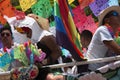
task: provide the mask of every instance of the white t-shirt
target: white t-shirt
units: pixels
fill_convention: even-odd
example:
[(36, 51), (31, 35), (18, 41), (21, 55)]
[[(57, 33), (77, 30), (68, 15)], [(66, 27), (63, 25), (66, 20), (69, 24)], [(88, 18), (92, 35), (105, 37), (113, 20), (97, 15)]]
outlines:
[(27, 27), (31, 29), (32, 31), (32, 36), (30, 40), (34, 43), (35, 43), (41, 40), (41, 38), (45, 36), (51, 35), (53, 34), (45, 30), (41, 29), (37, 22), (32, 18), (27, 16), (25, 16), (25, 19), (20, 20), (16, 20), (16, 17), (7, 18), (9, 17), (5, 16), (5, 18), (8, 22), (10, 25), (12, 29), (14, 40), (15, 42), (19, 43), (23, 43), (29, 40), (29, 38), (27, 38), (26, 34), (22, 34), (18, 32), (16, 32), (18, 31), (14, 29), (14, 26), (21, 27)]
[[(114, 39), (112, 37), (106, 26), (102, 26), (98, 28), (94, 34), (90, 44), (88, 48), (87, 53), (86, 55), (88, 60), (100, 58), (104, 58), (108, 49), (108, 47), (102, 42), (105, 40), (109, 41)], [(89, 69), (92, 70), (96, 70), (96, 69), (105, 65), (105, 63), (101, 63), (99, 64), (95, 63), (97, 64), (89, 64)]]

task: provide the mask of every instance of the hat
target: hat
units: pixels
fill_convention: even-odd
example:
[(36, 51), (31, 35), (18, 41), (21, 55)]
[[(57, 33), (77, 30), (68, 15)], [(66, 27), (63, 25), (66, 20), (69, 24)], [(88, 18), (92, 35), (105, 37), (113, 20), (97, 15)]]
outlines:
[(120, 16), (120, 6), (111, 6), (103, 10), (99, 13), (98, 18), (99, 22), (98, 20), (98, 25), (101, 26), (102, 24), (102, 22), (107, 13), (109, 13), (111, 11), (117, 11), (115, 12), (119, 13)]

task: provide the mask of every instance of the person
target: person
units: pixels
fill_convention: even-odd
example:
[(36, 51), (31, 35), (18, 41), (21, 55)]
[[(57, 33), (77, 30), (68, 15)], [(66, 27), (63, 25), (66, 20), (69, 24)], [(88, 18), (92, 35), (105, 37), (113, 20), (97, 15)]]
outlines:
[[(11, 49), (14, 45), (15, 47), (15, 44), (13, 40), (13, 34), (9, 25), (5, 25), (4, 27), (0, 28), (0, 33), (1, 41), (3, 46), (2, 47), (0, 50), (4, 53), (5, 53), (5, 49), (8, 48), (6, 49)], [(22, 65), (22, 63), (17, 60), (15, 60), (11, 63), (10, 64), (10, 65), (7, 70), (10, 70), (15, 67), (21, 67)]]
[[(74, 66), (70, 66), (62, 68), (63, 72), (68, 75), (74, 75), (78, 74), (77, 67), (75, 64)], [(66, 58), (63, 54), (62, 59), (63, 63), (64, 63), (74, 62), (75, 60), (71, 57), (73, 56), (67, 57)]]
[[(98, 21), (99, 25), (98, 23), (99, 26), (93, 35), (92, 39), (88, 48), (87, 53), (86, 55), (88, 60), (96, 59), (98, 58), (102, 58), (106, 57), (106, 54), (109, 49), (113, 51), (117, 54), (120, 54), (120, 47), (114, 40), (115, 36), (118, 32), (118, 28), (120, 27), (120, 7), (118, 6), (113, 6), (109, 7), (101, 11), (98, 17), (99, 23)], [(92, 64), (89, 64), (89, 70), (95, 71), (97, 69), (107, 64), (105, 63), (96, 63)]]
[(88, 48), (89, 44), (91, 41), (93, 35), (91, 31), (87, 30), (83, 30), (80, 35), (80, 39), (83, 50), (83, 54), (85, 58), (86, 56), (86, 52)]
[(9, 50), (13, 45), (13, 39), (12, 32), (10, 28), (11, 27), (4, 27), (0, 29), (0, 34), (3, 47), (3, 48), (7, 47)]
[[(56, 64), (59, 62), (57, 61), (58, 59), (62, 54), (62, 52), (59, 45), (57, 44), (55, 36), (48, 30), (48, 23), (46, 19), (44, 19), (41, 17), (34, 14), (28, 14), (27, 16), (33, 19), (38, 23), (39, 23), (39, 30), (41, 27), (42, 31), (40, 32), (42, 32), (39, 39), (38, 38), (38, 42), (36, 42), (38, 47), (39, 48), (40, 48), (47, 54), (47, 58), (45, 59), (47, 59), (47, 63), (43, 63), (44, 65), (48, 64), (46, 65), (52, 64)], [(46, 24), (43, 24), (44, 21)], [(34, 32), (36, 32), (35, 29)]]
[(34, 79), (37, 80), (41, 80), (39, 79), (46, 80), (66, 80), (64, 75), (60, 74), (56, 74), (52, 72), (52, 69), (48, 67), (43, 67), (45, 68), (41, 68), (40, 67), (39, 72), (38, 76)]

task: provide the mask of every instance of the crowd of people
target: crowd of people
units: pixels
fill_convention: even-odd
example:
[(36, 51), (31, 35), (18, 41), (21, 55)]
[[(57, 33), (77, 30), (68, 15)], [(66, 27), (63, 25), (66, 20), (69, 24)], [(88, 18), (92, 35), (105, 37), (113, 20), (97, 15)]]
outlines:
[[(8, 48), (9, 49), (13, 47), (16, 43), (19, 44), (20, 44), (26, 41), (31, 40), (32, 43), (36, 45), (38, 49), (42, 49), (42, 51), (46, 53), (47, 56), (46, 57), (41, 63), (38, 62), (34, 63), (38, 66), (39, 70), (39, 73), (36, 79), (38, 79), (42, 78), (42, 80), (65, 80), (64, 76), (62, 75), (57, 75), (57, 76), (52, 73), (49, 68), (41, 68), (41, 66), (56, 64), (59, 64), (59, 58), (61, 57), (63, 61), (61, 62), (65, 63), (74, 61), (75, 59), (72, 58), (72, 56), (66, 57), (68, 56), (63, 55), (62, 49), (57, 43), (54, 34), (49, 31), (49, 29), (48, 25), (45, 25), (45, 27), (41, 26), (44, 24), (40, 24), (38, 21), (39, 16), (32, 14), (29, 15), (24, 17), (26, 18), (22, 20), (16, 20), (15, 17), (9, 18), (8, 19), (6, 15), (5, 17), (8, 22), (9, 25), (7, 25), (1, 28), (0, 30), (0, 34), (2, 45), (1, 51), (2, 49), (4, 52), (4, 48)], [(112, 56), (119, 55), (120, 51), (120, 46), (116, 43), (114, 39), (118, 37), (119, 35), (120, 19), (120, 7), (118, 6), (111, 6), (113, 7), (109, 7), (100, 12), (99, 17), (98, 15), (99, 24), (97, 29), (94, 34), (89, 30), (83, 30), (80, 34), (80, 40), (83, 50), (84, 51), (81, 51), (86, 59), (89, 60), (100, 58), (108, 57), (108, 55)], [(94, 71), (103, 66), (107, 64), (108, 63), (95, 63), (97, 64), (93, 64), (83, 65), (84, 69), (83, 72)], [(72, 69), (72, 67), (66, 67), (66, 68), (59, 69), (63, 72), (67, 73), (68, 69), (70, 70), (70, 68)], [(16, 68), (22, 66), (20, 62), (17, 62)], [(76, 73), (77, 69), (75, 67), (73, 71), (75, 71)], [(49, 24), (46, 19), (42, 19), (45, 20), (47, 23), (45, 24)], [(24, 29), (18, 29), (21, 28), (24, 27)], [(78, 73), (82, 73), (82, 70), (81, 72)], [(78, 68), (80, 68), (79, 66)]]

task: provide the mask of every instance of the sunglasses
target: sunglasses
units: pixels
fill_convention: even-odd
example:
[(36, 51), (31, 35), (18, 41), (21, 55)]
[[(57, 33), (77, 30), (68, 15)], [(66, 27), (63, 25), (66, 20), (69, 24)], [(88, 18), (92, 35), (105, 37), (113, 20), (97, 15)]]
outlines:
[(105, 18), (108, 18), (112, 16), (119, 16), (119, 13), (115, 11), (112, 11), (108, 13)]
[(117, 13), (119, 12), (114, 11), (111, 13), (111, 15), (116, 16), (120, 15)]
[(1, 37), (4, 37), (6, 35), (8, 37), (12, 34), (8, 33), (4, 33), (6, 32), (2, 33), (1, 32)]

